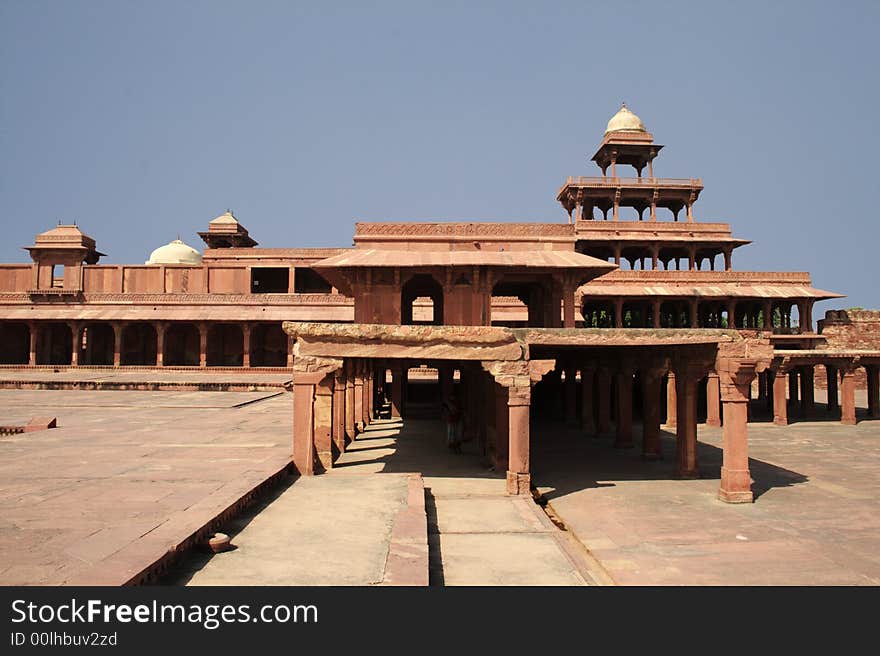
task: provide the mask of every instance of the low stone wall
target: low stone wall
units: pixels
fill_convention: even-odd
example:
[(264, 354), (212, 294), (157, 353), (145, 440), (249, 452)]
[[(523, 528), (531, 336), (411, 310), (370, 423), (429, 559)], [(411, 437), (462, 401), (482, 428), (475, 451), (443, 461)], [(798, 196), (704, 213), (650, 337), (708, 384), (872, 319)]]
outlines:
[[(864, 350), (880, 350), (880, 310), (851, 310), (832, 310), (826, 311), (825, 317), (817, 322), (817, 330), (826, 340), (826, 348), (833, 349)], [(828, 386), (825, 367), (820, 365), (815, 368), (815, 386), (824, 389)], [(866, 374), (864, 368), (859, 368), (856, 372), (856, 383), (857, 389), (866, 389)]]

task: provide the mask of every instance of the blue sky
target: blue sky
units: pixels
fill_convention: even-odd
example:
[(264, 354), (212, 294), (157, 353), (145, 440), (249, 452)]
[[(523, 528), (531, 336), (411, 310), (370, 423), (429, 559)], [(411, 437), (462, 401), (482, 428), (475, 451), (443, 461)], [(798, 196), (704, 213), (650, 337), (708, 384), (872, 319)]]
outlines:
[(827, 307), (880, 307), (876, 282), (880, 222), (877, 217), (878, 133), (880, 2), (854, 2), (692, 2), (175, 2), (0, 0), (0, 196), (4, 234), (0, 262), (26, 261), (25, 244), (60, 220), (75, 221), (97, 241), (108, 262), (142, 263), (153, 248), (178, 236), (197, 248), (208, 221), (230, 207), (262, 246), (348, 246), (356, 220), (566, 221), (554, 195), (567, 176), (597, 174), (589, 158), (623, 99), (666, 147), (655, 164), (656, 176), (702, 177), (706, 188), (696, 206), (696, 219), (731, 222), (735, 236), (755, 241), (734, 254), (735, 269), (811, 271), (815, 286), (848, 294), (848, 299), (817, 305), (817, 319)]

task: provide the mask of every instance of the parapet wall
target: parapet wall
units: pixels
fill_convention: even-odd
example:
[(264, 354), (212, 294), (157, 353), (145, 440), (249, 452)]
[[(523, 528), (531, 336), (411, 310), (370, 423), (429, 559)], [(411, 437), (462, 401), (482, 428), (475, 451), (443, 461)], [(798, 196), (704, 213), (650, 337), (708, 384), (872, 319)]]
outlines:
[[(824, 318), (817, 321), (817, 331), (825, 337), (826, 343), (825, 348), (834, 349), (865, 350), (880, 350), (880, 310), (849, 309), (851, 310), (827, 310)], [(815, 380), (818, 387), (825, 388), (827, 383), (825, 371), (823, 366), (817, 366), (815, 372)], [(856, 384), (859, 389), (866, 389), (866, 376), (864, 368), (859, 368), (856, 372)]]

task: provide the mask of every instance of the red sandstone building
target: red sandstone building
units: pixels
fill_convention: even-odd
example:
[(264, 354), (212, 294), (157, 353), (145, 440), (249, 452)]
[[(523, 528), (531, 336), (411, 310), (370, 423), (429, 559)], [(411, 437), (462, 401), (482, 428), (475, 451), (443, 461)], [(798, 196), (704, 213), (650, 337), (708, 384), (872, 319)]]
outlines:
[[(529, 416), (556, 410), (591, 434), (614, 434), (616, 447), (632, 446), (638, 440), (645, 458), (661, 457), (660, 426), (675, 427), (678, 476), (697, 475), (697, 422), (724, 426), (724, 464), (719, 497), (727, 501), (751, 501), (745, 426), (753, 387), (777, 424), (786, 424), (789, 413), (812, 414), (816, 367), (827, 381), (829, 409), (854, 424), (857, 373), (868, 388), (868, 416), (880, 416), (877, 313), (828, 314), (822, 335), (813, 331), (812, 304), (841, 295), (814, 288), (807, 273), (735, 271), (733, 250), (750, 242), (733, 237), (729, 224), (696, 220), (695, 205), (704, 186), (699, 178), (655, 178), (654, 161), (662, 147), (625, 106), (612, 118), (593, 158), (602, 176), (568, 178), (557, 194), (568, 220), (554, 223), (357, 223), (353, 249), (261, 249), (230, 211), (212, 221), (200, 235), (207, 247), (202, 254), (177, 240), (154, 251), (145, 265), (102, 265), (95, 241), (73, 226), (61, 225), (37, 236), (29, 251), (33, 263), (0, 265), (0, 363), (7, 367), (97, 367), (294, 369), (294, 464), (303, 475), (328, 467), (374, 416), (379, 399), (388, 398), (397, 417), (416, 407), (408, 372), (424, 366), (439, 372), (439, 393), (448, 396), (457, 383), (469, 427), (499, 471), (506, 471), (511, 494), (529, 490)], [(620, 177), (618, 167), (633, 167), (636, 177)]]

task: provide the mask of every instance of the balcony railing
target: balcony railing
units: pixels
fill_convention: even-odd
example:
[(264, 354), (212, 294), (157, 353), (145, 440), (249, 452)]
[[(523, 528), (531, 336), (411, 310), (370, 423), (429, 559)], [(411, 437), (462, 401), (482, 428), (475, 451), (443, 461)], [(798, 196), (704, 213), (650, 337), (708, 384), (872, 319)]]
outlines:
[(570, 185), (586, 187), (608, 187), (631, 186), (656, 187), (702, 187), (702, 178), (676, 179), (678, 178), (620, 177), (576, 176), (569, 176), (566, 185)]

